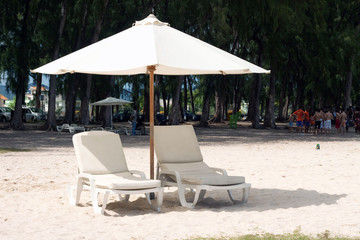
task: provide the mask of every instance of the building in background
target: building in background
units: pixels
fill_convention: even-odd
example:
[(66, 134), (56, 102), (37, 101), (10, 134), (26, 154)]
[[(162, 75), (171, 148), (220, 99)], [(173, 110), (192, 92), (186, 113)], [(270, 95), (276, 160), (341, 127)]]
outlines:
[(4, 107), (5, 106), (5, 102), (9, 99), (4, 96), (5, 95), (0, 94), (0, 107)]

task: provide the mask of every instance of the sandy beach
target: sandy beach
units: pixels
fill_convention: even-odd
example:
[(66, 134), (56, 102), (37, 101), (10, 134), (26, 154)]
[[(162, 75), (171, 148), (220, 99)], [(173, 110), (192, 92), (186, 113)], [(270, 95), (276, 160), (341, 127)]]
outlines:
[[(132, 195), (129, 202), (120, 202), (117, 197), (112, 195), (104, 216), (94, 214), (88, 191), (83, 193), (79, 207), (70, 206), (65, 193), (66, 187), (74, 184), (77, 171), (76, 161), (71, 139), (73, 134), (63, 132), (23, 131), (0, 130), (0, 147), (33, 149), (29, 152), (11, 152), (0, 154), (0, 239), (181, 239), (193, 237), (223, 237), (240, 235), (269, 233), (280, 234), (291, 233), (295, 231), (314, 236), (330, 231), (330, 236), (344, 236), (360, 238), (360, 136), (352, 132), (344, 135), (307, 135), (289, 134), (286, 129), (274, 130), (254, 130), (244, 126), (232, 130), (227, 126), (212, 126), (210, 129), (195, 128), (205, 162), (210, 166), (225, 168), (230, 175), (245, 176), (247, 182), (252, 183), (248, 203), (233, 205), (225, 191), (207, 192), (204, 199), (199, 202), (195, 209), (190, 210), (180, 206), (175, 188), (165, 189), (163, 208), (161, 213), (154, 212), (147, 203), (144, 195)], [(149, 177), (149, 136), (121, 136), (129, 168), (144, 171)], [(316, 144), (320, 144), (320, 150), (316, 150)], [(241, 196), (240, 191), (235, 193)]]

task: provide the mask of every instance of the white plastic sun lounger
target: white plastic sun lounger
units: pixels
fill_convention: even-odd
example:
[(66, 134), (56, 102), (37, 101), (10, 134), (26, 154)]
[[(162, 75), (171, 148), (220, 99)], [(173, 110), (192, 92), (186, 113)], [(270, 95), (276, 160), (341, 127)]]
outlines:
[[(68, 188), (69, 200), (72, 205), (78, 205), (81, 193), (83, 189), (90, 190), (91, 194), (92, 202), (95, 213), (99, 214), (103, 214), (106, 207), (108, 198), (110, 193), (119, 194), (120, 200), (124, 199), (121, 195), (125, 195), (125, 200), (129, 200), (129, 194), (145, 194), (148, 202), (156, 211), (160, 211), (163, 198), (163, 189), (159, 180), (149, 180), (145, 178), (145, 173), (138, 171), (129, 171), (127, 165), (119, 135), (111, 132), (103, 131), (90, 131), (73, 135), (73, 142), (78, 165), (79, 173), (77, 179), (77, 186), (72, 186)], [(104, 193), (101, 209), (98, 204), (98, 193)], [(156, 203), (152, 203), (150, 199), (150, 193), (157, 193), (157, 198)], [(76, 197), (73, 196), (76, 189)]]
[[(240, 176), (228, 176), (224, 169), (214, 168), (210, 167), (204, 162), (193, 127), (188, 125), (183, 125), (179, 126), (154, 126), (154, 145), (160, 171), (158, 178), (162, 181), (162, 185), (168, 187), (178, 187), (179, 198), (182, 206), (190, 208), (194, 208), (198, 200), (204, 197), (206, 191), (217, 190), (227, 190), (230, 198), (233, 203), (243, 202), (244, 204), (248, 199), (249, 190), (251, 186), (249, 183), (245, 183), (245, 178)], [(192, 203), (187, 202), (185, 198), (185, 189), (197, 190)], [(243, 189), (243, 194), (242, 201), (236, 201), (230, 191), (234, 189)]]

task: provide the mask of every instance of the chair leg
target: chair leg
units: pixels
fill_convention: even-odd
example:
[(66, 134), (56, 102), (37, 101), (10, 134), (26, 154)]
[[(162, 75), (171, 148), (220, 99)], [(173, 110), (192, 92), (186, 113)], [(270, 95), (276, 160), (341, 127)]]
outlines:
[(78, 205), (80, 200), (80, 198), (83, 188), (83, 180), (79, 178), (78, 180), (76, 192), (76, 198), (75, 205)]
[(242, 201), (243, 203), (247, 203), (248, 199), (249, 193), (250, 188), (244, 188), (243, 191), (243, 197)]
[[(77, 186), (69, 186), (67, 189), (68, 193), (68, 197), (70, 204), (71, 205), (75, 206), (79, 204), (80, 198), (83, 188), (83, 184), (82, 179), (79, 178), (77, 184)], [(76, 195), (74, 198), (74, 191), (76, 191)]]
[(159, 212), (161, 211), (161, 209), (163, 201), (163, 193), (164, 189), (162, 188), (161, 188), (157, 191), (156, 198), (156, 204), (152, 203), (150, 195), (152, 194), (150, 193), (145, 193), (146, 198), (151, 208), (156, 211)]
[(235, 199), (232, 194), (231, 190), (227, 190), (228, 193), (231, 200), (234, 204), (237, 204), (241, 202), (236, 200)]
[(243, 191), (243, 196), (241, 201), (237, 200), (236, 201), (232, 194), (231, 190), (227, 190), (228, 193), (231, 200), (234, 204), (242, 203), (246, 203), (248, 201), (249, 191), (249, 189), (251, 188), (247, 187), (242, 189)]
[(194, 208), (199, 199), (200, 195), (202, 191), (201, 189), (197, 188), (196, 189), (196, 190), (193, 202), (192, 203), (188, 203), (186, 200), (185, 195), (185, 188), (179, 185), (178, 190), (180, 202), (183, 207), (192, 208)]
[(163, 187), (157, 194), (157, 207), (156, 211), (159, 212), (161, 211), (161, 209), (163, 201)]
[(125, 194), (123, 197), (120, 193), (119, 195), (119, 199), (120, 201), (124, 201), (128, 202), (129, 200), (130, 195), (129, 194)]
[(202, 198), (203, 200), (206, 193), (206, 190), (201, 190), (200, 193), (199, 197), (200, 201)]
[(95, 214), (104, 214), (104, 211), (106, 207), (110, 192), (108, 191), (105, 192), (104, 195), (102, 206), (101, 208), (99, 207), (98, 202), (98, 196), (99, 192), (95, 190), (96, 191), (91, 191), (91, 195), (93, 207)]
[(103, 216), (106, 207), (107, 205), (107, 204), (109, 197), (110, 192), (108, 191), (106, 191), (104, 195), (102, 206), (100, 214), (102, 214)]
[(97, 214), (101, 214), (101, 209), (98, 204), (98, 193), (95, 189), (91, 189), (91, 198), (94, 211)]

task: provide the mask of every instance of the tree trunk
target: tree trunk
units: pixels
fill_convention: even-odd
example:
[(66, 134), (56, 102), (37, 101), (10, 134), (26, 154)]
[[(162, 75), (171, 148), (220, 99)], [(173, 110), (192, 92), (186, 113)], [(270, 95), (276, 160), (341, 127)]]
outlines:
[(144, 92), (144, 105), (143, 112), (145, 120), (148, 121), (150, 120), (150, 94), (149, 90), (150, 86), (150, 81), (146, 81), (145, 83)]
[[(85, 125), (85, 124), (89, 124), (89, 108), (90, 96), (92, 79), (92, 75), (87, 75), (86, 84), (86, 88), (85, 95), (81, 102), (81, 123)], [(109, 0), (103, 0), (103, 7), (102, 12), (97, 20), (97, 22), (94, 31), (91, 43), (94, 43), (98, 41), (102, 29), (103, 23)]]
[[(252, 127), (256, 129), (260, 129), (260, 114), (259, 110), (260, 100), (260, 96), (262, 85), (262, 75), (260, 74), (255, 74), (252, 85), (251, 95), (250, 102), (248, 117), (248, 118), (252, 123)], [(258, 66), (262, 66), (263, 50), (263, 44), (261, 39), (257, 39), (258, 51), (258, 55), (257, 64)]]
[(278, 115), (277, 117), (279, 121), (285, 121), (287, 117), (288, 116), (284, 114), (285, 105), (286, 97), (287, 84), (286, 77), (282, 76), (281, 85), (280, 95), (279, 102), (279, 110)]
[(36, 74), (36, 86), (35, 103), (35, 107), (37, 108), (41, 108), (40, 97), (41, 93), (42, 79), (42, 74), (38, 74), (40, 73)]
[(226, 98), (226, 89), (224, 86), (224, 76), (221, 76), (221, 79), (216, 81), (215, 100), (215, 112), (214, 116), (210, 121), (214, 123), (219, 123), (223, 122), (224, 118), (223, 119), (224, 113), (224, 106)]
[(188, 95), (187, 82), (187, 78), (189, 77), (184, 77), (184, 104), (183, 111), (187, 111), (189, 109), (187, 108), (188, 102)]
[(200, 127), (209, 127), (209, 123), (208, 118), (209, 120), (210, 101), (210, 91), (211, 79), (209, 78), (207, 79), (206, 80), (206, 84), (205, 91), (203, 97), (203, 102), (202, 113), (201, 118), (199, 124)]
[(288, 119), (288, 112), (289, 102), (289, 98), (290, 97), (286, 96), (283, 109), (282, 112), (283, 119), (284, 121)]
[(76, 82), (75, 78), (79, 76), (78, 74), (73, 74), (75, 75), (70, 76), (68, 80), (67, 79), (68, 86), (68, 90), (66, 95), (65, 106), (65, 116), (63, 122), (64, 123), (70, 124), (73, 120), (74, 116), (74, 101), (76, 98), (76, 89), (75, 84), (76, 86)]
[[(105, 127), (113, 127), (112, 122), (112, 120), (113, 106), (106, 106), (105, 124)], [(108, 92), (106, 93), (106, 97), (111, 97), (113, 94), (112, 90), (113, 91), (115, 83), (115, 76), (110, 76), (109, 78), (110, 84), (110, 88), (108, 88)]]
[(138, 110), (139, 111), (140, 111), (139, 104), (139, 90), (140, 86), (139, 85), (139, 81), (135, 80), (134, 82), (133, 80), (133, 85), (132, 89), (133, 87), (132, 96), (133, 106), (136, 106)]
[(260, 74), (256, 74), (254, 77), (254, 87), (252, 90), (254, 94), (253, 96), (252, 103), (252, 120), (251, 118), (252, 126), (253, 128), (258, 129), (260, 128), (260, 108), (259, 110), (260, 102), (260, 97), (261, 87), (262, 77)]
[[(51, 74), (50, 79), (49, 93), (48, 114), (47, 121), (42, 128), (46, 130), (51, 131), (51, 130), (56, 131), (56, 116), (55, 112), (56, 108), (56, 76)], [(63, 33), (65, 25), (67, 13), (67, 0), (63, 0), (62, 3), (61, 14), (61, 18), (58, 31), (58, 37), (55, 46), (52, 59), (53, 61), (57, 59), (59, 55), (60, 43)]]
[(346, 79), (345, 90), (345, 103), (344, 105), (346, 110), (351, 104), (351, 98), (352, 80), (352, 66), (354, 58), (354, 55), (352, 55), (350, 59), (348, 67), (350, 67), (349, 68)]
[(266, 112), (265, 116), (264, 127), (276, 128), (274, 111), (275, 105), (275, 95), (276, 91), (275, 86), (276, 78), (274, 73), (271, 73), (270, 80), (269, 97), (268, 95), (266, 106)]
[(291, 109), (292, 111), (290, 112), (294, 112), (295, 110), (295, 108), (294, 103), (292, 99), (293, 95), (293, 77), (294, 76), (290, 75), (290, 80), (288, 84), (287, 97), (287, 102), (286, 111), (285, 115), (287, 119), (289, 107), (291, 104), (292, 109)]
[[(66, 95), (65, 108), (65, 114), (64, 121), (62, 122), (70, 124), (74, 119), (75, 109), (76, 105), (76, 101), (77, 89), (79, 84), (79, 80), (82, 76), (78, 74), (72, 74), (74, 75), (69, 78), (68, 79), (68, 90)], [(74, 50), (76, 51), (82, 47), (85, 36), (86, 28), (87, 24), (88, 10), (88, 6), (87, 2), (83, 3), (85, 4), (82, 17), (80, 29), (77, 38), (76, 46)]]
[(242, 78), (238, 79), (237, 93), (236, 98), (237, 98), (236, 101), (237, 105), (236, 107), (236, 111), (239, 111), (241, 109), (241, 105), (243, 96), (243, 91), (242, 87), (243, 89), (244, 80), (245, 79)]
[(238, 88), (238, 84), (239, 80), (238, 79), (234, 79), (233, 82), (233, 90), (232, 105), (233, 105), (232, 110), (232, 115), (235, 115), (237, 112), (238, 111), (237, 106), (238, 106), (237, 102)]
[(297, 81), (297, 89), (296, 104), (295, 108), (297, 109), (301, 106), (304, 107), (304, 97), (305, 83), (304, 76), (303, 74), (299, 74)]
[(188, 84), (189, 88), (190, 98), (192, 110), (193, 113), (196, 113), (195, 108), (193, 95), (192, 86), (191, 79), (188, 75), (187, 80), (188, 78)]
[(24, 103), (25, 88), (25, 84), (28, 80), (28, 51), (29, 53), (28, 45), (28, 23), (27, 23), (29, 16), (29, 10), (30, 0), (25, 1), (25, 8), (21, 25), (21, 32), (19, 48), (20, 48), (17, 58), (17, 62), (19, 66), (17, 72), (17, 85), (16, 94), (15, 111), (10, 124), (10, 129), (17, 130), (24, 130), (23, 117), (23, 112), (22, 107)]
[(154, 96), (154, 111), (155, 117), (154, 117), (156, 124), (160, 124), (159, 123), (156, 117), (158, 115), (156, 114), (160, 112), (160, 81), (161, 75), (155, 75), (155, 79)]
[(172, 107), (170, 116), (169, 125), (178, 125), (180, 121), (180, 100), (181, 90), (181, 86), (184, 82), (185, 76), (178, 76), (176, 88), (172, 103)]

